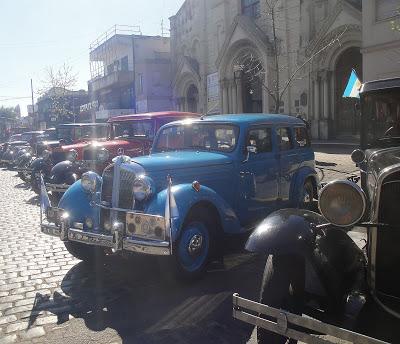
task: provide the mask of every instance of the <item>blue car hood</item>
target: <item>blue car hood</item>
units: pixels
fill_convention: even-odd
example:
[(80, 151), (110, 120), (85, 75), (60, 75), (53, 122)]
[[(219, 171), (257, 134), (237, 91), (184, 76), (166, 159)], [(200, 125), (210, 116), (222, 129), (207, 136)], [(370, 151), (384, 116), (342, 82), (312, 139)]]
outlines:
[(152, 154), (152, 155), (133, 158), (133, 161), (141, 165), (147, 173), (148, 172), (170, 170), (173, 172), (179, 169), (207, 167), (232, 163), (232, 158), (222, 153), (192, 151), (191, 151), (181, 151), (177, 152), (172, 152)]

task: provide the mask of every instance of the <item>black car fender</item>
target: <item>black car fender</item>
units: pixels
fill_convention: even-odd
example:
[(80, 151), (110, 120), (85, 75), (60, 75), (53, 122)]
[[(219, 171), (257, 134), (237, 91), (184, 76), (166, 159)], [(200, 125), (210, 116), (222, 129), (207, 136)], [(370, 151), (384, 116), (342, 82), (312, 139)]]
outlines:
[(246, 250), (257, 253), (268, 254), (299, 254), (303, 255), (312, 251), (314, 238), (314, 229), (315, 225), (322, 224), (326, 222), (322, 216), (311, 211), (296, 209), (282, 209), (271, 214), (259, 224), (250, 236), (246, 244)]
[(286, 254), (303, 256), (312, 270), (306, 268), (307, 274), (314, 276), (310, 279), (308, 275), (305, 280), (314, 285), (307, 288), (314, 288), (316, 283), (323, 287), (324, 294), (328, 294), (330, 303), (334, 306), (342, 305), (348, 295), (353, 294), (363, 294), (366, 289), (366, 264), (363, 252), (354, 242), (343, 229), (328, 224), (324, 217), (316, 213), (300, 209), (284, 209), (275, 212), (268, 216), (255, 230), (250, 236), (246, 244), (246, 249), (251, 252), (266, 254)]
[(50, 183), (55, 184), (66, 184), (71, 185), (77, 181), (80, 177), (82, 173), (80, 165), (67, 160), (58, 163), (53, 167), (50, 173)]
[(34, 160), (31, 165), (32, 173), (34, 174), (38, 173), (42, 173), (47, 176), (50, 172), (52, 167), (52, 162), (41, 157)]

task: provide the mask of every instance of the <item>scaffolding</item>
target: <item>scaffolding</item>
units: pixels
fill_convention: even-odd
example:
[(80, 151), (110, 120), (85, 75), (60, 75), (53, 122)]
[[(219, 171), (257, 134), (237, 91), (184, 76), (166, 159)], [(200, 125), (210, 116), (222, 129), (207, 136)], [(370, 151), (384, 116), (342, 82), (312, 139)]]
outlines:
[[(119, 25), (114, 25), (90, 44), (90, 65), (91, 81), (105, 76), (110, 73), (122, 70), (133, 70), (133, 63), (122, 63), (125, 61), (120, 61), (121, 56), (119, 56), (117, 47), (119, 42), (125, 41), (132, 45), (132, 38), (135, 36), (141, 36), (142, 34), (140, 26)], [(105, 65), (111, 60), (112, 64)]]

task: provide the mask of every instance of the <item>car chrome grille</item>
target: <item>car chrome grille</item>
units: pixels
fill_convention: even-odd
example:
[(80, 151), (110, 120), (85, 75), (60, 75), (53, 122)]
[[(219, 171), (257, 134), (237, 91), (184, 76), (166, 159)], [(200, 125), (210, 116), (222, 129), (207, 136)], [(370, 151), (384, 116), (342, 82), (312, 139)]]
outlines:
[[(121, 168), (120, 172), (119, 195), (118, 204), (113, 206), (122, 209), (130, 210), (134, 208), (133, 188), (133, 183), (137, 175), (134, 172)], [(108, 207), (112, 207), (112, 194), (113, 190), (114, 170), (114, 165), (111, 165), (105, 169), (103, 173), (103, 177), (101, 199), (102, 204)], [(105, 221), (110, 221), (111, 214), (109, 210), (105, 209), (101, 209), (100, 218), (100, 224), (103, 229)], [(120, 221), (125, 222), (126, 212), (117, 212), (117, 219)]]
[(111, 165), (105, 169), (103, 173), (102, 183), (102, 187), (101, 200), (110, 204), (111, 206), (112, 198), (112, 189), (113, 183), (114, 169), (114, 165)]
[(385, 179), (382, 185), (380, 198), (378, 222), (388, 224), (393, 226), (388, 228), (381, 226), (377, 232), (376, 255), (376, 287), (379, 292), (395, 296), (400, 297), (400, 291), (398, 287), (400, 272), (400, 266), (398, 262), (400, 261), (400, 251), (397, 246), (400, 241), (400, 227), (398, 224), (398, 216), (400, 200), (400, 180), (395, 180), (391, 177)]
[(83, 155), (83, 160), (92, 161), (96, 160), (97, 152), (97, 150), (92, 148), (84, 150)]

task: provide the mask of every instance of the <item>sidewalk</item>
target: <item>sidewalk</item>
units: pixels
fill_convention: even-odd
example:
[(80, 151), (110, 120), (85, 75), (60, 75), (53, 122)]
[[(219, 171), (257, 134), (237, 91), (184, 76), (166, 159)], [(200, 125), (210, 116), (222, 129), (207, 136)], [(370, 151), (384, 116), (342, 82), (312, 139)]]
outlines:
[(332, 139), (334, 140), (312, 140), (312, 146), (315, 147), (329, 147), (327, 148), (334, 147), (351, 148), (355, 149), (359, 147), (359, 141), (346, 139), (344, 140)]

